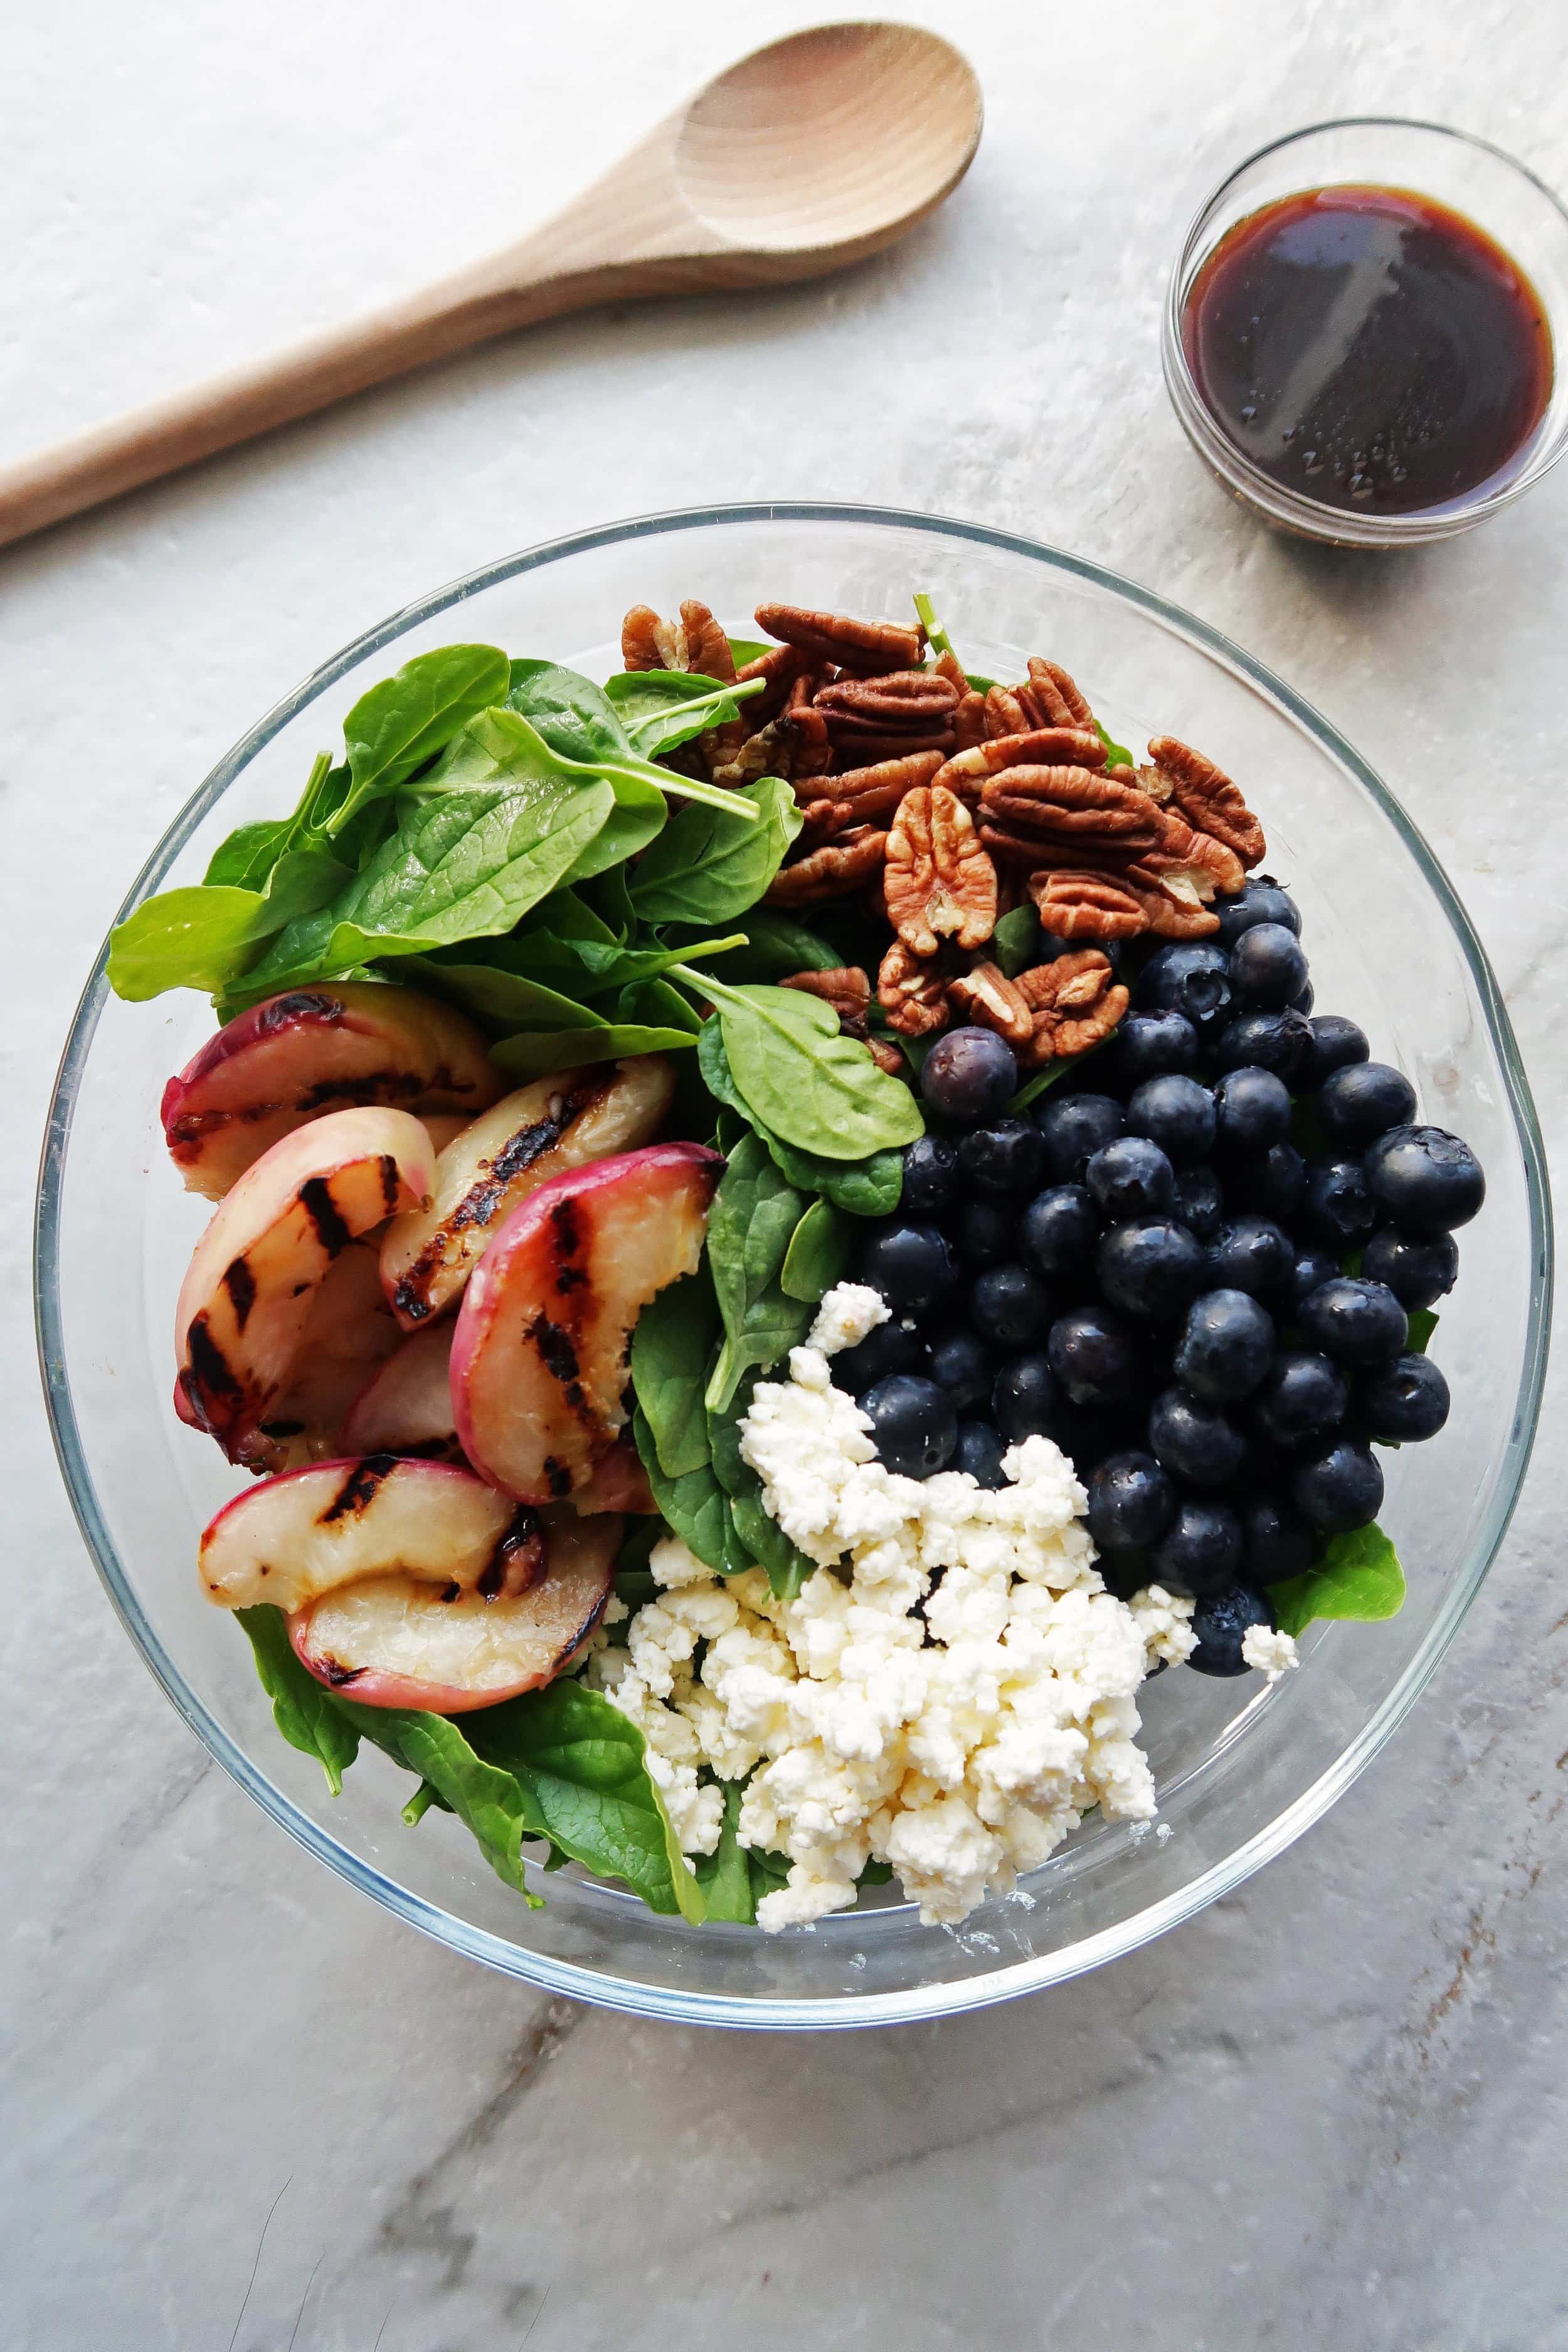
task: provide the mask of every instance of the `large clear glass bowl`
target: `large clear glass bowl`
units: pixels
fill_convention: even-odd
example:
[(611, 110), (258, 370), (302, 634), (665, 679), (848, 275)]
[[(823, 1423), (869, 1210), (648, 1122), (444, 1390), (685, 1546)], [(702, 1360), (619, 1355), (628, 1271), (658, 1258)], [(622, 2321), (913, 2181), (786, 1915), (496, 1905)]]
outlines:
[(698, 593), (740, 632), (761, 597), (907, 619), (912, 590), (930, 591), (963, 656), (982, 671), (1014, 677), (1036, 650), (1068, 664), (1120, 740), (1166, 730), (1201, 744), (1244, 782), (1268, 830), (1271, 866), (1299, 898), (1321, 1007), (1350, 1012), (1418, 1085), (1426, 1115), (1469, 1138), (1489, 1171), (1488, 1203), (1463, 1238), (1463, 1271), (1435, 1347), (1455, 1392), (1452, 1420), (1437, 1442), (1387, 1455), (1389, 1526), (1408, 1566), (1410, 1599), (1392, 1622), (1314, 1627), (1301, 1670), (1273, 1686), (1168, 1672), (1147, 1687), (1143, 1719), (1163, 1801), (1159, 1830), (1089, 1822), (1021, 1890), (989, 1903), (956, 1932), (921, 1927), (911, 1907), (893, 1900), (776, 1937), (732, 1926), (695, 1929), (653, 1916), (624, 1893), (564, 1874), (539, 1882), (547, 1907), (532, 1912), (490, 1874), (466, 1832), (434, 1812), (411, 1830), (398, 1819), (407, 1782), (368, 1751), (331, 1801), (316, 1765), (280, 1741), (239, 1631), (198, 1596), (193, 1563), (198, 1528), (241, 1480), (170, 1408), (172, 1306), (205, 1206), (184, 1192), (161, 1148), (159, 1093), (211, 1026), (205, 1003), (188, 995), (131, 1007), (109, 994), (100, 957), (68, 1038), (43, 1155), (37, 1282), (44, 1372), (61, 1462), (82, 1530), (125, 1627), (171, 1699), (216, 1759), (275, 1820), (348, 1882), (453, 1948), (542, 1987), (633, 2011), (728, 2025), (844, 2026), (942, 2015), (1051, 1984), (1139, 1946), (1233, 1887), (1317, 1820), (1389, 1738), (1457, 1632), (1506, 1529), (1531, 1446), (1543, 1373), (1550, 1283), (1549, 1214), (1538, 1126), (1496, 981), (1455, 893), (1404, 810), (1346, 741), (1259, 664), (1158, 596), (1063, 553), (1009, 534), (900, 512), (798, 504), (679, 513), (585, 533), (500, 562), (419, 602), (351, 645), (273, 709), (213, 772), (155, 850), (126, 902), (200, 877), (216, 842), (235, 824), (288, 808), (358, 691), (417, 650), (460, 637), (561, 657), (599, 676), (616, 666), (620, 614), (637, 600), (667, 612)]

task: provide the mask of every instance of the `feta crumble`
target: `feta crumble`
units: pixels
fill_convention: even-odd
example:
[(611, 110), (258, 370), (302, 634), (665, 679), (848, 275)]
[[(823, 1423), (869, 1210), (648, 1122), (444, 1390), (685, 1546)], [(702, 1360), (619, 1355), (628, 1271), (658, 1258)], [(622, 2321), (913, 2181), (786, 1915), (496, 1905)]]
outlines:
[(1246, 1665), (1267, 1675), (1271, 1685), (1284, 1673), (1298, 1667), (1300, 1662), (1294, 1638), (1288, 1633), (1261, 1626), (1253, 1626), (1244, 1634), (1241, 1655)]
[(1004, 1457), (1007, 1486), (992, 1492), (960, 1472), (914, 1481), (891, 1473), (877, 1459), (866, 1414), (832, 1383), (829, 1357), (888, 1318), (879, 1294), (847, 1283), (827, 1294), (805, 1345), (791, 1350), (788, 1379), (759, 1383), (741, 1427), (741, 1454), (761, 1478), (763, 1506), (818, 1570), (794, 1601), (778, 1600), (760, 1569), (721, 1580), (674, 1536), (654, 1546), (649, 1563), (659, 1594), (631, 1617), (625, 1648), (598, 1648), (587, 1675), (645, 1732), (649, 1764), (685, 1852), (711, 1853), (721, 1828), (721, 1791), (699, 1781), (704, 1765), (723, 1780), (747, 1780), (738, 1822), (742, 1843), (789, 1857), (788, 1882), (758, 1904), (758, 1923), (770, 1932), (850, 1906), (868, 1859), (890, 1864), (926, 1924), (952, 1925), (1045, 1859), (1092, 1806), (1111, 1818), (1149, 1821), (1156, 1807), (1134, 1696), (1153, 1659), (1181, 1660), (1192, 1650), (1191, 1602), (1152, 1585), (1128, 1604), (1106, 1591), (1082, 1517), (1088, 1500), (1068, 1460), (1050, 1440), (1032, 1435)]

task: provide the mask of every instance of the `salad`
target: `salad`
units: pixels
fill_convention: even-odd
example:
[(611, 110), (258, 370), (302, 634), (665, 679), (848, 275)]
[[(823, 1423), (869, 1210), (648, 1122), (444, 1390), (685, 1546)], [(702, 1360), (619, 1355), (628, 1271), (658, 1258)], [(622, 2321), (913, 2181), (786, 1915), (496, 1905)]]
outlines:
[(479, 644), (422, 653), (356, 702), (291, 814), (232, 833), (200, 883), (148, 900), (113, 935), (109, 977), (128, 999), (193, 987), (213, 996), (218, 1030), (164, 1090), (163, 1136), (184, 1185), (215, 1204), (175, 1307), (175, 1412), (253, 1478), (202, 1534), (198, 1584), (244, 1628), (284, 1739), (319, 1760), (334, 1794), (366, 1741), (415, 1777), (404, 1819), (449, 1811), (526, 1902), (543, 1900), (525, 1864), (576, 1864), (690, 1922), (805, 1927), (895, 1876), (926, 1922), (952, 1926), (1041, 1863), (1088, 1813), (1147, 1822), (1156, 1793), (1138, 1738), (1141, 1686), (1166, 1668), (1279, 1678), (1313, 1618), (1384, 1618), (1404, 1598), (1376, 1449), (1436, 1436), (1450, 1400), (1427, 1348), (1484, 1176), (1350, 1019), (1315, 1012), (1298, 915), (1243, 792), (1206, 754), (1164, 735), (1134, 758), (1053, 660), (1009, 684), (971, 671), (921, 595), (908, 624), (764, 603), (743, 640), (699, 603), (626, 615), (622, 670), (605, 681)]

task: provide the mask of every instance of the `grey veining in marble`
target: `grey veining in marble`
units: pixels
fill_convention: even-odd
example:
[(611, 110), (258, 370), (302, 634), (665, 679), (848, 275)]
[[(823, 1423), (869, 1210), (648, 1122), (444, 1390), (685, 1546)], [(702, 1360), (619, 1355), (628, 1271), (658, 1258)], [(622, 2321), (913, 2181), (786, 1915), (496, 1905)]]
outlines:
[[(1563, 1141), (1568, 1021), (1563, 757), (1568, 473), (1474, 538), (1394, 561), (1314, 552), (1267, 536), (1225, 501), (1186, 452), (1159, 385), (1156, 328), (1165, 268), (1195, 199), (1247, 147), (1314, 116), (1392, 109), (1463, 122), (1568, 184), (1568, 15), (1538, 0), (1217, 0), (1045, 10), (1037, 0), (933, 1), (917, 13), (970, 47), (991, 102), (982, 156), (957, 201), (895, 255), (827, 287), (575, 320), (398, 386), (0, 558), (7, 1173), (0, 1230), (6, 1545), (5, 2176), (0, 2341), (28, 2352), (611, 2352), (1145, 2346), (1147, 2352), (1567, 2352), (1568, 1612), (1554, 1482), (1565, 1424), (1559, 1379), (1527, 1496), (1496, 1574), (1412, 1721), (1327, 1822), (1238, 1894), (1142, 1955), (1030, 2001), (947, 2024), (845, 2038), (697, 2035), (547, 2001), (462, 1963), (371, 1908), (289, 1845), (200, 1754), (130, 1653), (82, 1554), (48, 1451), (26, 1328), (26, 1210), (47, 1083), (89, 958), (155, 835), (234, 736), (327, 651), (430, 584), (515, 545), (622, 513), (711, 498), (831, 495), (931, 507), (1049, 537), (1163, 588), (1282, 669), (1404, 793), (1458, 882), (1500, 969), (1553, 1149)], [(725, 55), (810, 16), (805, 5), (393, 8), (67, 0), (6, 27), (3, 446), (21, 449), (413, 281), (541, 213)]]

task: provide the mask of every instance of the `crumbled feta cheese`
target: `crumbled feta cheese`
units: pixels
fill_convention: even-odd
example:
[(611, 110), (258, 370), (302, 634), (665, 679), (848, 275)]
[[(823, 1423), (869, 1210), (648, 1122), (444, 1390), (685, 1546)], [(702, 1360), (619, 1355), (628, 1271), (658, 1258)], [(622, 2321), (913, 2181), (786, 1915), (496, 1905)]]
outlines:
[(1266, 1674), (1271, 1685), (1284, 1673), (1299, 1666), (1300, 1659), (1295, 1641), (1289, 1634), (1261, 1626), (1248, 1629), (1242, 1642), (1242, 1656), (1246, 1666)]
[(658, 1596), (635, 1612), (625, 1648), (602, 1650), (588, 1675), (645, 1731), (652, 1771), (688, 1852), (711, 1852), (718, 1837), (719, 1791), (696, 1786), (699, 1769), (747, 1782), (737, 1824), (742, 1843), (789, 1856), (789, 1881), (757, 1907), (764, 1929), (807, 1923), (854, 1904), (858, 1879), (870, 1858), (890, 1864), (928, 1924), (952, 1925), (1044, 1861), (1089, 1809), (1140, 1822), (1155, 1812), (1153, 1780), (1137, 1743), (1136, 1693), (1153, 1657), (1183, 1658), (1192, 1647), (1191, 1602), (1152, 1586), (1129, 1606), (1105, 1590), (1083, 1518), (1087, 1498), (1069, 1461), (1051, 1441), (1034, 1435), (1009, 1450), (999, 1491), (956, 1472), (914, 1482), (878, 1461), (867, 1415), (832, 1383), (828, 1357), (887, 1318), (877, 1293), (843, 1284), (828, 1295), (805, 1345), (791, 1350), (789, 1380), (759, 1382), (741, 1428), (741, 1454), (761, 1479), (763, 1506), (818, 1570), (794, 1601), (778, 1600), (760, 1570), (720, 1580), (672, 1537), (650, 1555)]

